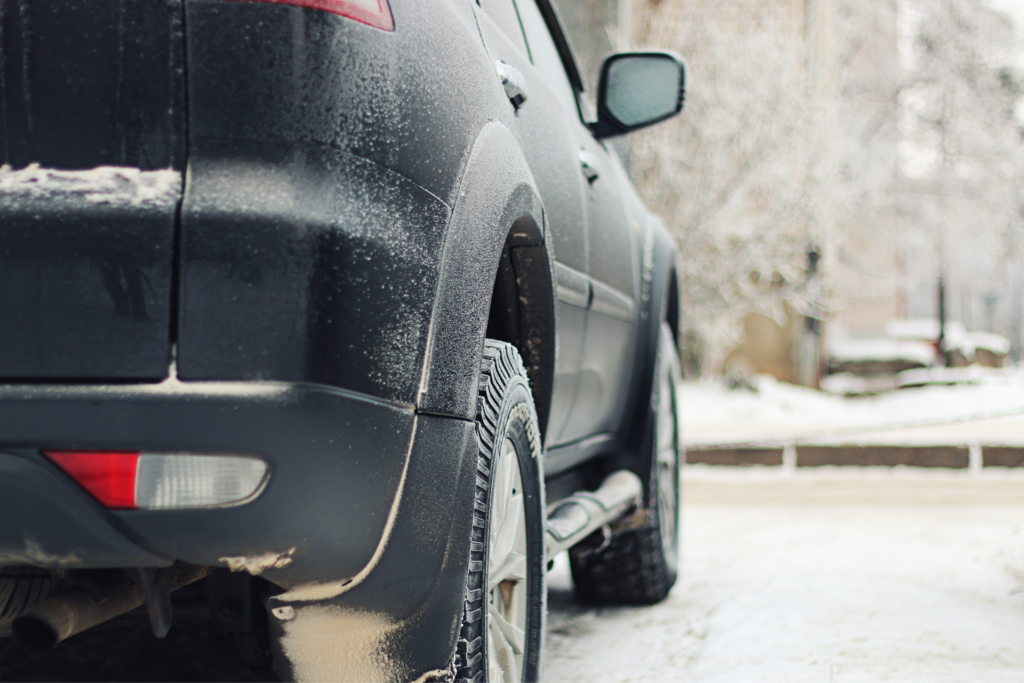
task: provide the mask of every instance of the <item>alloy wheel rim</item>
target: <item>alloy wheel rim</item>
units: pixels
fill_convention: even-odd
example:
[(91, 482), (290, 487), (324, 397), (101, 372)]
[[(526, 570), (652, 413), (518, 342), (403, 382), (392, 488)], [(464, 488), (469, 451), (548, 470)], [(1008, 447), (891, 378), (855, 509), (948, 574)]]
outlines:
[(527, 619), (527, 543), (522, 479), (515, 444), (507, 437), (503, 440), (497, 462), (492, 462), (492, 496), (489, 528), (488, 623), (487, 667), (491, 683), (519, 681), (522, 675)]

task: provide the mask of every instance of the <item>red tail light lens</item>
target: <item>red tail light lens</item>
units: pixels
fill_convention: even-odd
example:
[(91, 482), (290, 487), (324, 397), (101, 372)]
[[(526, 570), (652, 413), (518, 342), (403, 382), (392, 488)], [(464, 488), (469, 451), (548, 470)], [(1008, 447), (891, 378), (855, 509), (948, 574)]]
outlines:
[(386, 31), (394, 31), (393, 19), (390, 9), (388, 0), (234, 0), (236, 1), (265, 2), (305, 7), (334, 13)]
[(43, 453), (103, 505), (110, 509), (137, 509), (135, 498), (137, 467), (140, 452), (86, 452), (50, 451)]

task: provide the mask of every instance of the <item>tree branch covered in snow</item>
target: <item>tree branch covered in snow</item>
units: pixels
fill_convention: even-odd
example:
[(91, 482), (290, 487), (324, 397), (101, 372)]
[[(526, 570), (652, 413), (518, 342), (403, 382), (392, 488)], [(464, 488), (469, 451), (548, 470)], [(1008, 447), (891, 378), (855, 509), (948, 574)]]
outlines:
[(689, 80), (684, 116), (633, 137), (630, 169), (647, 204), (664, 217), (682, 252), (683, 305), (687, 334), (684, 353), (703, 348), (699, 362), (702, 371), (717, 371), (730, 348), (739, 340), (743, 319), (754, 310), (785, 320), (784, 303), (801, 313), (810, 313), (824, 305), (824, 289), (818, 278), (808, 277), (808, 250), (825, 245), (831, 191), (833, 115), (828, 103), (829, 75), (817, 67), (820, 52), (811, 38), (802, 3), (784, 4), (759, 0), (638, 0), (633, 22), (636, 47), (672, 49), (688, 60)]
[[(1024, 172), (1020, 126), (1014, 111), (1022, 93), (1020, 76), (1010, 64), (1014, 28), (1009, 18), (981, 4), (967, 0), (902, 0), (901, 8), (906, 82), (899, 95), (901, 144), (900, 163), (903, 179), (899, 208), (907, 227), (908, 258), (918, 269), (908, 275), (909, 296), (936, 305), (926, 289), (937, 287), (938, 277), (944, 277), (953, 302), (946, 314), (970, 319), (973, 301), (987, 295), (1000, 302), (1002, 321), (963, 320), (971, 326), (990, 325), (1010, 334), (1019, 349), (1021, 301), (1017, 274), (1021, 264), (1020, 187)], [(911, 314), (931, 313), (918, 309)]]

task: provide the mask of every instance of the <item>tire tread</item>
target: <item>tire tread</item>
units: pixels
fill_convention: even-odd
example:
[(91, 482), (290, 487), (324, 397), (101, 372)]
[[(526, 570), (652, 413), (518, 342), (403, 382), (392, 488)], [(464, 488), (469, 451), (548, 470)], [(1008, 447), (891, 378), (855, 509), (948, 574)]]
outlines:
[[(490, 340), (485, 340), (477, 398), (478, 413), (476, 423), (478, 437), (481, 443), (477, 465), (469, 570), (462, 623), (457, 642), (455, 662), (455, 681), (484, 681), (487, 677), (484, 643), (486, 620), (482, 618), (487, 608), (488, 595), (485, 584), (485, 565), (488, 548), (487, 528), (488, 492), (491, 483), (493, 455), (496, 444), (504, 391), (517, 375), (525, 380), (527, 375), (517, 350), (511, 344)], [(537, 421), (531, 406), (530, 439), (534, 439), (533, 426)]]
[[(578, 597), (585, 602), (596, 604), (654, 604), (666, 598), (677, 578), (676, 573), (666, 560), (662, 542), (657, 491), (661, 483), (658, 479), (657, 452), (651, 454), (652, 460), (648, 488), (651, 493), (646, 508), (635, 513), (640, 517), (637, 524), (623, 523), (605, 548), (594, 551), (569, 550), (573, 579)], [(656, 385), (663, 371), (675, 374), (677, 370), (674, 353), (674, 342), (663, 328), (654, 370)], [(658, 388), (652, 397), (653, 425), (657, 420), (657, 402), (663, 399)], [(651, 448), (657, 448), (657, 430), (652, 426)], [(668, 382), (668, 387), (674, 391), (674, 382)]]

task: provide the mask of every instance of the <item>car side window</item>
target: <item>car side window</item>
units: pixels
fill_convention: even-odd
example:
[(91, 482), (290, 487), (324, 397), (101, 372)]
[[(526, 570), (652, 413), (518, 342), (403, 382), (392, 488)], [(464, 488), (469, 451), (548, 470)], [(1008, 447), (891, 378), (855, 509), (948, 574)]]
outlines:
[(531, 61), (541, 73), (547, 83), (562, 101), (569, 112), (578, 111), (575, 91), (564, 69), (560, 55), (542, 14), (533, 0), (515, 0)]

